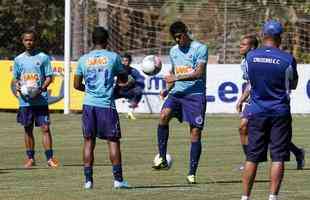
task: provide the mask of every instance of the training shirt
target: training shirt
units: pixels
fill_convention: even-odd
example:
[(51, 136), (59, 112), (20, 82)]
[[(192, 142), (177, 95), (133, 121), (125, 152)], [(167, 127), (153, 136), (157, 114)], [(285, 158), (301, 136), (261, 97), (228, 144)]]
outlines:
[[(48, 76), (52, 76), (53, 73), (50, 61), (49, 56), (42, 52), (36, 51), (31, 55), (25, 52), (17, 56), (14, 60), (13, 71), (13, 75), (14, 79), (19, 80), (23, 84), (31, 85), (37, 87), (41, 87)], [(33, 99), (24, 99), (20, 94), (18, 98), (19, 100), (19, 105), (22, 107), (31, 106), (35, 106), (48, 105), (48, 94), (46, 90), (37, 97)]]
[(83, 76), (84, 81), (85, 85), (85, 95), (83, 103), (85, 105), (110, 108), (115, 108), (115, 105), (113, 93), (115, 79), (114, 78), (118, 74), (124, 70), (121, 60), (120, 56), (113, 52), (105, 50), (93, 50), (79, 59), (78, 64), (76, 71), (76, 75)]
[[(191, 41), (189, 48), (181, 48), (177, 45), (173, 46), (170, 51), (170, 56), (173, 72), (174, 70), (175, 75), (182, 75), (191, 73), (195, 70), (199, 63), (207, 63), (208, 59), (208, 50), (207, 46), (197, 41)], [(201, 78), (196, 80), (188, 81), (175, 81), (173, 89), (171, 91), (172, 94), (206, 94), (206, 74)]]
[(253, 116), (283, 116), (290, 115), (290, 99), (289, 95), (292, 88), (292, 82), (298, 79), (298, 76), (296, 66), (296, 62), (293, 56), (277, 48), (268, 47), (264, 47), (252, 51), (248, 53), (246, 58), (247, 72), (251, 86), (251, 98), (248, 113)]

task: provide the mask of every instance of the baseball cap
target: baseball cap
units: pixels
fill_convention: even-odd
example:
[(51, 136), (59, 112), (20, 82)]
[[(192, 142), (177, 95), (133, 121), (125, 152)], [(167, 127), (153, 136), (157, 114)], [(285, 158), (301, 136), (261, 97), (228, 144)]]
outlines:
[(263, 33), (264, 35), (273, 36), (279, 36), (283, 33), (283, 29), (282, 25), (279, 21), (273, 20), (268, 20), (263, 26)]

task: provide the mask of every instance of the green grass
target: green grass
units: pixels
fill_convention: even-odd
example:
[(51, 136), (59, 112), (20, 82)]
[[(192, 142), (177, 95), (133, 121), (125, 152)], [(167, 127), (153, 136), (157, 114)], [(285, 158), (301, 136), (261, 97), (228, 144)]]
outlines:
[[(80, 121), (81, 115), (75, 114), (70, 115), (52, 114), (52, 130), (54, 138), (55, 155), (61, 160), (61, 167), (57, 169), (47, 169), (41, 142), (41, 134), (39, 130), (35, 130), (36, 144), (36, 152), (37, 166), (31, 170), (26, 170), (22, 168), (23, 161), (25, 157), (23, 141), (23, 129), (15, 123), (16, 113), (0, 113), (1, 130), (0, 151), (0, 199), (47, 200), (84, 200), (101, 199), (112, 200), (116, 199), (145, 200), (165, 200), (169, 199), (188, 200), (239, 200), (241, 193), (241, 173), (235, 170), (243, 158), (239, 141), (237, 130), (239, 120), (237, 116), (209, 116), (207, 126), (208, 134), (204, 131), (203, 144), (203, 152), (198, 173), (198, 180), (199, 184), (192, 186), (187, 185), (185, 179), (188, 168), (189, 146), (189, 129), (186, 124), (180, 124), (173, 119), (171, 126), (171, 136), (169, 142), (169, 151), (174, 160), (172, 168), (168, 171), (158, 172), (151, 169), (152, 161), (157, 151), (156, 138), (157, 116), (138, 116), (139, 120), (129, 121), (121, 116), (121, 124), (123, 135), (122, 144), (124, 175), (134, 189), (126, 190), (112, 190), (112, 176), (110, 163), (108, 159), (106, 143), (102, 141), (97, 141), (96, 155), (94, 172), (95, 188), (90, 191), (83, 190), (82, 156), (81, 156), (83, 140), (80, 127)], [(310, 171), (309, 164), (304, 171), (295, 171), (296, 164), (292, 155), (292, 161), (287, 164), (287, 169), (280, 194), (283, 200), (305, 200), (310, 198)], [(294, 142), (310, 152), (310, 122), (308, 117), (294, 116)], [(268, 199), (268, 163), (264, 163), (259, 168), (257, 180), (253, 189), (253, 199), (258, 200)], [(306, 158), (310, 160), (309, 153)]]

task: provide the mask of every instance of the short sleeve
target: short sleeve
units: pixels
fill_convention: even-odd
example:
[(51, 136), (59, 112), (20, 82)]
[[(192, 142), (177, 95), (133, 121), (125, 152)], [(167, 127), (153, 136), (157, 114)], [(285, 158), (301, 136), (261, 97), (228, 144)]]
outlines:
[(123, 65), (121, 61), (121, 58), (118, 54), (115, 59), (115, 61), (113, 67), (113, 71), (117, 74), (121, 73), (124, 69)]
[(203, 45), (197, 49), (197, 64), (202, 63), (207, 63), (208, 61), (208, 49), (206, 45)]
[(21, 70), (19, 65), (17, 61), (16, 62), (16, 58), (14, 61), (13, 68), (13, 78), (17, 80), (19, 80), (21, 75)]
[(45, 75), (46, 76), (52, 76), (53, 74), (51, 63), (50, 58), (47, 56), (46, 56), (44, 61), (43, 64)]
[(78, 61), (77, 67), (75, 73), (75, 75), (82, 76), (83, 76), (83, 60), (81, 57)]

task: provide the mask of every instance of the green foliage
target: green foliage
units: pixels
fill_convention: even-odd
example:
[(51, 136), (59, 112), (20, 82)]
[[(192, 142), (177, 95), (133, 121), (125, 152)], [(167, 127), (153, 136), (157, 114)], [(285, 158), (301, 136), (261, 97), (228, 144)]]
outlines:
[[(0, 2), (0, 56), (7, 56), (14, 57), (23, 50), (20, 40), (20, 36), (25, 29), (33, 28), (40, 35), (39, 40), (40, 38), (39, 48), (50, 54), (62, 54), (63, 52), (64, 12), (64, 1), (62, 0), (47, 1), (31, 0), (5, 0)], [(9, 55), (7, 55), (9, 51)]]

